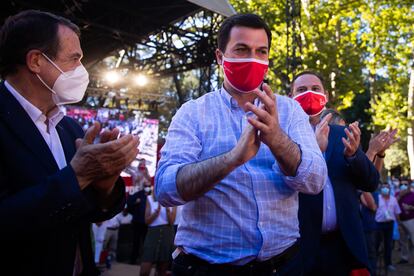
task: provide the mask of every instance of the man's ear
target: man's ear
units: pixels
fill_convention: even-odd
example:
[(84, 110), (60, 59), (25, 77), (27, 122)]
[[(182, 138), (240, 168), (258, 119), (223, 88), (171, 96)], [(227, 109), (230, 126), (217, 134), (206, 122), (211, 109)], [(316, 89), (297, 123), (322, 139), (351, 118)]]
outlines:
[(326, 97), (327, 102), (329, 102), (329, 92), (326, 90), (324, 90), (324, 93)]
[(29, 70), (30, 71), (36, 74), (39, 74), (41, 70), (40, 68), (43, 61), (45, 60), (40, 56), (42, 56), (41, 52), (38, 50), (30, 50), (26, 55), (26, 65)]
[(216, 49), (215, 53), (216, 55), (216, 60), (219, 65), (222, 65), (223, 59), (223, 54), (220, 49)]

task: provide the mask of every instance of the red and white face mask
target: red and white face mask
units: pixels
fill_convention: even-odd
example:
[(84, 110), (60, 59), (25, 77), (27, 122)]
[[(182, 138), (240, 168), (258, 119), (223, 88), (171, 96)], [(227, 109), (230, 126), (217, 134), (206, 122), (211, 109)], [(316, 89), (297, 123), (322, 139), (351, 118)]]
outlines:
[(293, 99), (297, 101), (301, 106), (306, 113), (310, 116), (315, 116), (320, 114), (323, 110), (327, 102), (327, 100), (326, 95), (322, 93), (309, 90), (293, 97)]
[(238, 91), (243, 93), (247, 93), (251, 92), (260, 86), (263, 81), (266, 74), (268, 70), (268, 61), (265, 61), (252, 58), (227, 58), (223, 56), (222, 66), (226, 78), (228, 82), (232, 87)]

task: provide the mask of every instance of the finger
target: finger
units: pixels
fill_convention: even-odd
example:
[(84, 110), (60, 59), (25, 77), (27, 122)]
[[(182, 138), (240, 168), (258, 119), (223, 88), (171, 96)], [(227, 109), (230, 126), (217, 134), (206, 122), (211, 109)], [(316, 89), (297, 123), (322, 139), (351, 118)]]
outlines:
[(330, 113), (324, 117), (320, 123), (320, 124), (324, 124), (324, 123), (328, 124), (331, 119), (333, 115), (334, 114)]
[(385, 139), (388, 135), (388, 132), (381, 132), (374, 137), (379, 140)]
[(268, 84), (264, 83), (262, 87), (264, 92), (268, 95), (267, 96), (273, 100), (275, 100), (276, 96), (275, 95)]
[(252, 91), (260, 100), (264, 106), (264, 107), (268, 112), (272, 116), (276, 114), (276, 108), (275, 99), (268, 96), (266, 93), (259, 90)]
[(138, 148), (139, 143), (139, 139), (137, 136), (133, 138), (133, 140), (120, 150), (123, 154), (123, 155), (127, 156), (130, 155), (134, 155), (133, 152), (134, 150)]
[(343, 137), (342, 136), (342, 141), (345, 147), (345, 150), (348, 150), (346, 149), (351, 150), (352, 149), (350, 143)]
[(132, 148), (134, 149), (129, 150), (128, 154), (126, 154), (122, 155), (117, 158), (113, 158), (113, 156), (109, 155), (106, 157), (102, 164), (102, 167), (106, 169), (103, 170), (109, 175), (112, 175), (125, 169), (136, 157), (138, 153), (139, 152), (137, 148)]
[(93, 126), (92, 126), (89, 128), (87, 130), (84, 137), (82, 145), (89, 144), (93, 144), (93, 142), (98, 134), (99, 134), (101, 127), (99, 122), (94, 122)]
[(109, 141), (112, 141), (117, 139), (120, 132), (121, 131), (117, 128), (114, 128), (111, 133), (111, 136)]
[(265, 110), (256, 106), (249, 102), (245, 104), (247, 110), (252, 112), (256, 115), (258, 119), (264, 123), (269, 124), (269, 123), (271, 119), (271, 115)]
[(265, 124), (260, 121), (257, 120), (253, 118), (250, 117), (247, 119), (250, 124), (256, 129), (261, 131), (265, 133), (268, 133), (269, 129), (269, 127)]
[(119, 139), (112, 141), (110, 141), (104, 144), (99, 144), (102, 148), (101, 150), (103, 151), (112, 153), (117, 152), (117, 151), (125, 146), (133, 140), (134, 138), (131, 134), (124, 136)]
[(360, 131), (358, 126), (354, 124), (354, 125), (351, 126), (352, 130), (352, 134), (353, 134), (357, 147), (359, 145), (361, 132)]
[(82, 144), (83, 142), (83, 139), (79, 138), (77, 140), (76, 138), (75, 144), (77, 150)]
[(132, 161), (134, 161), (139, 152), (138, 148), (134, 147), (135, 148), (131, 148), (127, 153), (123, 155), (118, 158), (114, 159), (114, 158), (111, 159), (109, 164), (108, 165), (109, 169), (114, 170), (112, 171), (117, 171), (125, 169)]
[(100, 135), (100, 143), (105, 143), (109, 141), (110, 141), (111, 136), (112, 132), (108, 130), (104, 130)]
[(349, 130), (345, 128), (345, 132), (347, 136), (348, 140), (351, 145), (355, 143), (355, 139), (354, 134), (349, 131)]
[(329, 122), (331, 117), (332, 117), (332, 114), (329, 114), (323, 118), (323, 120), (316, 126), (322, 129), (324, 129), (329, 126)]
[(136, 135), (129, 143), (117, 151), (110, 154), (112, 159), (123, 159), (128, 158), (131, 156), (135, 157), (136, 156), (135, 152), (138, 147), (139, 143), (139, 139)]
[(351, 129), (354, 134), (361, 135), (361, 132), (358, 125), (360, 124), (356, 121), (357, 122), (352, 123), (350, 126)]
[(392, 129), (388, 132), (391, 137), (396, 137), (394, 136), (398, 133), (398, 129), (396, 128), (397, 129)]

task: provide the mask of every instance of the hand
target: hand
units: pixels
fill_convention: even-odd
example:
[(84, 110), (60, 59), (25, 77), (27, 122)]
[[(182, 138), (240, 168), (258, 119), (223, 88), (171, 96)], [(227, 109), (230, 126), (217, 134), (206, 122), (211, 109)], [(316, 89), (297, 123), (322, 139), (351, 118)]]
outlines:
[[(119, 176), (122, 170), (120, 171), (115, 173), (114, 175), (98, 180), (92, 182), (91, 185), (95, 187), (96, 190), (104, 197), (108, 196), (112, 191)], [(105, 130), (101, 133), (99, 143), (106, 143), (110, 141), (116, 140), (117, 136), (118, 138), (119, 130), (116, 128), (111, 131), (107, 130)], [(81, 143), (79, 142), (78, 142), (80, 147)]]
[(382, 151), (385, 146), (388, 139), (389, 133), (386, 131), (381, 131), (379, 134), (371, 138), (369, 142), (369, 147), (367, 151), (367, 153), (373, 153), (371, 154), (375, 155)]
[[(81, 189), (83, 189), (93, 182), (97, 181), (95, 187), (106, 189), (110, 188), (111, 181), (115, 182), (120, 172), (134, 160), (138, 152), (139, 138), (131, 135), (127, 135), (117, 140), (111, 140), (118, 134), (117, 130), (110, 132), (104, 132), (99, 144), (92, 144), (100, 129), (100, 124), (96, 122), (92, 127), (88, 129), (83, 139), (77, 139), (76, 144), (77, 150), (73, 158), (70, 163), (77, 177)], [(97, 180), (103, 180), (101, 183)]]
[(401, 139), (398, 137), (396, 137), (397, 132), (398, 134), (398, 129), (391, 129), (386, 132), (388, 132), (388, 136), (386, 137), (385, 144), (381, 151), (378, 152), (378, 154), (383, 155), (388, 148), (395, 143)]
[(342, 141), (345, 147), (344, 151), (344, 155), (347, 157), (352, 157), (356, 152), (360, 144), (360, 138), (361, 132), (358, 126), (358, 122), (353, 122), (355, 123), (350, 124), (348, 128), (344, 129), (347, 136), (346, 140), (343, 136)]
[(156, 210), (156, 213), (159, 214), (161, 210), (161, 206), (158, 202), (158, 206)]
[(237, 166), (244, 164), (256, 155), (260, 146), (260, 141), (257, 134), (257, 131), (252, 125), (248, 124), (245, 128), (239, 140), (236, 145), (229, 153), (230, 161)]
[(320, 123), (316, 125), (315, 134), (317, 142), (321, 151), (321, 152), (325, 152), (327, 148), (328, 144), (328, 140), (330, 128), (328, 124), (332, 117), (332, 113), (327, 114)]
[(257, 89), (253, 92), (261, 102), (263, 104), (259, 107), (258, 107), (249, 102), (246, 105), (246, 110), (253, 112), (257, 117), (249, 117), (248, 120), (250, 124), (260, 131), (259, 137), (261, 141), (271, 148), (278, 143), (280, 137), (282, 133), (278, 119), (277, 105), (276, 101), (276, 97), (268, 85), (264, 83), (263, 88), (264, 92)]

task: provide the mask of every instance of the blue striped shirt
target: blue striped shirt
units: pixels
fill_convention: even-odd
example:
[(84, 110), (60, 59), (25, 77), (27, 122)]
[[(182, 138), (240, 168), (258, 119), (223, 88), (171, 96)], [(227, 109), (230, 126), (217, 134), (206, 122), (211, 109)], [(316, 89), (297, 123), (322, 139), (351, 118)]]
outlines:
[(298, 221), (298, 192), (317, 194), (322, 190), (327, 176), (326, 164), (317, 144), (314, 133), (309, 123), (309, 118), (295, 101), (283, 96), (277, 96), (277, 105), (280, 125), (283, 130), (301, 149), (301, 160), (296, 176), (290, 177), (283, 174), (269, 148), (262, 143), (256, 156), (246, 163), (233, 171), (211, 190), (196, 200), (185, 202), (177, 192), (176, 183), (177, 172), (183, 166), (217, 156), (229, 151), (235, 146), (248, 122), (244, 111), (230, 95), (222, 88), (183, 105), (174, 117), (170, 126), (157, 171), (155, 191), (159, 202), (166, 206), (183, 205), (182, 218), (175, 241), (176, 245), (182, 247), (186, 252), (197, 256), (211, 263), (229, 263), (242, 265), (256, 259), (260, 261), (268, 259), (282, 252), (293, 244), (299, 236)]

